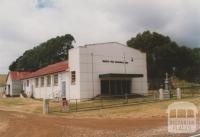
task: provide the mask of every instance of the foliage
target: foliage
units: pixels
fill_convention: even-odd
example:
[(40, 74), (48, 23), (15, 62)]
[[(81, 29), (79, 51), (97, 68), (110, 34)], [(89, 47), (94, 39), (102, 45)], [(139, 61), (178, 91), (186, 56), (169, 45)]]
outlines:
[(147, 53), (147, 57), (148, 75), (149, 80), (155, 80), (155, 79), (161, 82), (164, 78), (166, 72), (170, 74), (171, 76), (175, 74), (178, 78), (191, 81), (195, 81), (199, 80), (200, 74), (200, 49), (198, 48), (193, 49), (183, 46), (179, 46), (176, 42), (172, 41), (169, 37), (155, 32), (146, 31), (141, 34), (140, 32), (136, 37), (134, 37), (127, 41), (127, 45), (134, 48), (138, 49), (143, 52)]
[(68, 50), (72, 48), (73, 48), (73, 46), (72, 44), (74, 40), (74, 38), (72, 35), (68, 34), (67, 34), (63, 36), (58, 36), (49, 40), (30, 50), (25, 51), (23, 55), (21, 56), (9, 66), (10, 71), (32, 71), (36, 70), (40, 68), (48, 65), (54, 63), (64, 60), (68, 59)]

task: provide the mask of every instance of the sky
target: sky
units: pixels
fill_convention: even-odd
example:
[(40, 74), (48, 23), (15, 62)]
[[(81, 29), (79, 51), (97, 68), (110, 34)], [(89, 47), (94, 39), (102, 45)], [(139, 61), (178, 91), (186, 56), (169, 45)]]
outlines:
[(59, 35), (70, 34), (74, 36), (76, 41), (75, 46), (79, 46), (87, 44), (103, 42), (111, 42), (116, 41), (125, 44), (131, 37), (135, 37), (137, 34), (146, 30), (155, 31), (169, 36), (180, 45), (185, 45), (191, 47), (200, 47), (200, 0), (1, 0), (0, 9), (0, 74), (2, 73), (7, 74), (9, 65), (20, 56), (22, 55), (25, 50), (30, 49), (49, 39)]

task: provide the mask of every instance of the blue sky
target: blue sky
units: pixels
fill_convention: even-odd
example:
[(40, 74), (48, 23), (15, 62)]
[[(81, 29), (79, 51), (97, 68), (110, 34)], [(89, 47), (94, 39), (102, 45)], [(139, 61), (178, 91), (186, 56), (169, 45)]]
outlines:
[(37, 2), (36, 7), (40, 9), (47, 8), (53, 8), (54, 6), (54, 1), (52, 0), (37, 0)]
[(156, 31), (170, 36), (174, 40), (175, 40), (181, 45), (186, 45), (192, 47), (200, 47), (200, 7), (199, 9), (200, 1), (198, 0), (1, 0), (0, 9), (0, 73), (7, 73), (9, 65), (26, 50), (38, 45), (38, 44), (58, 35), (63, 35), (67, 33), (72, 34), (76, 40), (75, 46), (79, 46), (85, 44), (102, 42), (117, 41), (125, 44), (127, 40), (134, 36), (138, 33), (147, 30)]

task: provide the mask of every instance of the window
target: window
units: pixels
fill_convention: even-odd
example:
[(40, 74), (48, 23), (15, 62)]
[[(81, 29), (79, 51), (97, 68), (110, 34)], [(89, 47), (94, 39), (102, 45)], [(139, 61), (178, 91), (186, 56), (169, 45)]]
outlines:
[(23, 86), (25, 90), (26, 87), (26, 81), (23, 81)]
[(48, 75), (47, 78), (47, 86), (51, 86), (51, 75)]
[(134, 60), (132, 56), (131, 61), (132, 63)]
[(29, 80), (27, 80), (27, 84), (26, 82), (27, 87), (29, 87)]
[(71, 84), (75, 84), (76, 80), (76, 72), (75, 71), (71, 71)]
[(41, 77), (41, 87), (44, 87), (44, 77)]
[(39, 81), (39, 79), (37, 77), (35, 80), (35, 86), (38, 87)]
[(57, 86), (58, 84), (58, 74), (55, 74), (54, 77), (54, 86)]

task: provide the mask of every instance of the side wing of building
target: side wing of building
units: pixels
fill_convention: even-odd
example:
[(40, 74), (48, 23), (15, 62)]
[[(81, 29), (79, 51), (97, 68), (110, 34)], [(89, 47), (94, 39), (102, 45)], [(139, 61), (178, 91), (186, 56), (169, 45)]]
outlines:
[(34, 98), (46, 98), (50, 99), (62, 96), (66, 96), (68, 99), (69, 87), (69, 79), (68, 72), (66, 71), (62, 71), (64, 72), (60, 72), (46, 75), (40, 76), (35, 77), (22, 80), (23, 82), (23, 91), (27, 94), (32, 94)]

